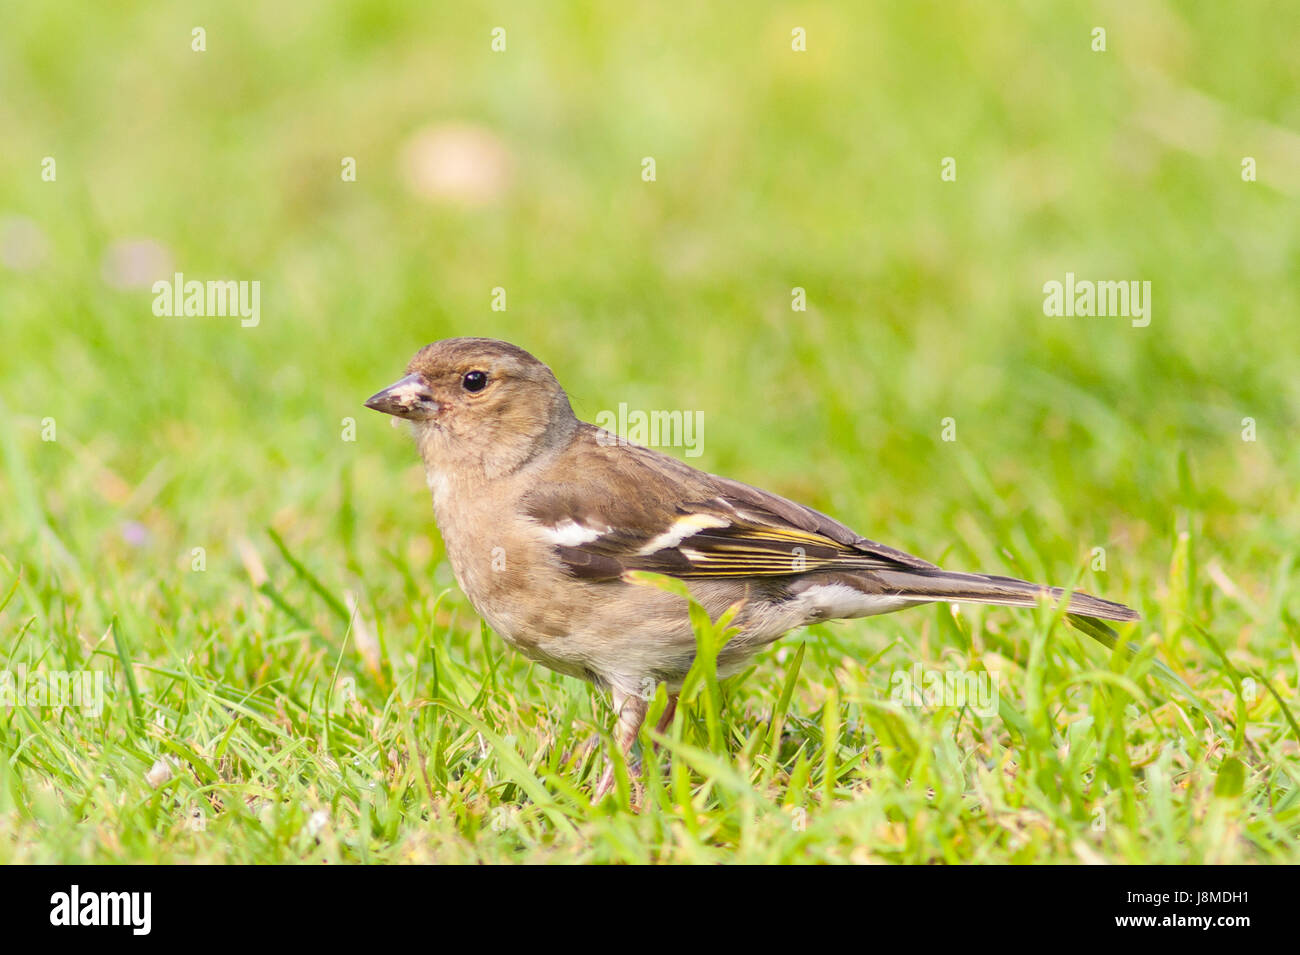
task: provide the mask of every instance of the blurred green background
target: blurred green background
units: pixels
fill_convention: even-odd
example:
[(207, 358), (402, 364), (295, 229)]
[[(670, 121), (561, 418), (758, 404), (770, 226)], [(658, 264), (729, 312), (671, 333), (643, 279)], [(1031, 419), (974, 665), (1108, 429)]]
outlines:
[[(1168, 540), (1179, 501), (1175, 460), (1186, 449), (1232, 564), (1251, 559), (1259, 516), (1294, 511), (1297, 399), (1300, 65), (1290, 53), (1300, 13), (1282, 2), (1233, 13), (1216, 4), (1013, 5), (994, 11), (963, 4), (765, 5), (639, 12), (614, 3), (511, 7), (374, 3), (245, 6), (125, 4), (102, 10), (58, 4), (10, 5), (4, 32), (0, 204), (43, 235), (46, 255), (31, 269), (3, 272), (3, 375), (8, 441), (30, 441), (40, 417), (55, 417), (61, 442), (31, 449), (32, 484), (86, 560), (123, 516), (94, 478), (105, 467), (133, 488), (158, 468), (156, 493), (140, 507), (164, 565), (175, 544), (223, 541), (289, 510), (310, 523), (337, 509), (336, 471), (351, 466), (384, 518), (425, 519), (411, 451), (359, 405), (427, 341), (456, 334), (506, 337), (552, 364), (584, 417), (615, 406), (701, 409), (706, 419), (705, 466), (790, 491), (874, 533), (932, 553), (961, 539), (931, 529), (981, 506), (963, 469), (985, 470), (1009, 517), (1029, 512), (1037, 533), (1089, 543), (1124, 532), (1134, 562), (1147, 539)], [(114, 244), (146, 238), (166, 252), (154, 277), (259, 279), (263, 322), (154, 318), (149, 290), (116, 290), (103, 276)], [(1153, 323), (1142, 330), (1120, 319), (1046, 319), (1041, 286), (1065, 274), (1153, 282)], [(487, 182), (439, 170), (438, 142), (487, 173)], [(439, 196), (422, 197), (405, 171), (415, 162), (448, 180)], [(339, 441), (341, 418), (360, 418), (357, 443)], [(937, 441), (944, 416), (958, 420), (956, 446)], [(1239, 160), (1257, 156), (1260, 182), (1243, 183)], [(808, 52), (791, 51), (791, 24), (808, 30)], [(1108, 27), (1108, 52), (1092, 53), (1090, 30)], [(793, 286), (807, 288), (808, 312), (790, 311)], [(957, 159), (957, 182), (940, 181), (942, 157)], [(1255, 445), (1240, 440), (1245, 416), (1259, 422)], [(41, 181), (42, 157), (57, 159), (57, 182)], [(656, 158), (657, 182), (641, 181), (642, 157)], [(207, 30), (207, 52), (191, 51), (193, 26)], [(357, 182), (341, 181), (344, 156), (356, 157)], [(491, 311), (492, 288), (507, 289), (507, 311)], [(496, 25), (507, 28), (506, 52), (489, 49)]]
[[(1294, 705), (1297, 595), (1289, 581), (1297, 536), (1300, 304), (1300, 8), (1293, 3), (1142, 3), (715, 3), (655, 9), (620, 3), (5, 3), (0, 37), (0, 554), (47, 598), (27, 642), (99, 638), (113, 613), (136, 613), (142, 652), (161, 656), (245, 617), (258, 559), (278, 573), (270, 526), (329, 583), (348, 581), (387, 622), (389, 647), (410, 639), (382, 554), (406, 554), (434, 590), (451, 586), (414, 447), (360, 402), (396, 377), (417, 347), (444, 336), (508, 338), (551, 364), (584, 419), (616, 407), (701, 410), (705, 453), (690, 463), (795, 497), (875, 537), (956, 568), (1070, 581), (1145, 610), (1148, 629), (1170, 640), (1185, 615), (1214, 626), (1220, 643), (1264, 668)], [(262, 320), (154, 317), (150, 284), (177, 271), (191, 279), (260, 280)], [(1065, 276), (1152, 282), (1152, 320), (1044, 317), (1042, 285)], [(850, 625), (855, 640), (910, 627), (901, 621)], [(0, 619), (7, 642), (33, 612), (13, 605)], [(207, 573), (191, 573), (192, 548), (206, 548)], [(806, 289), (807, 312), (791, 311), (791, 288)], [(1257, 160), (1258, 182), (1242, 181), (1243, 156)], [(943, 157), (956, 158), (957, 181), (940, 179)], [(1106, 548), (1106, 571), (1088, 567), (1094, 547)], [(342, 181), (343, 157), (356, 158), (356, 182)], [(791, 50), (793, 28), (806, 29), (807, 51)], [(56, 159), (57, 180), (42, 181), (43, 157)], [(191, 49), (193, 28), (206, 30), (206, 52)], [(655, 158), (656, 181), (642, 180), (642, 158)], [(490, 308), (495, 287), (507, 290), (506, 311)], [(1106, 51), (1092, 50), (1094, 27), (1106, 28)], [(57, 441), (41, 441), (44, 418), (55, 420)], [(1188, 647), (1187, 667), (1216, 667)], [(949, 416), (958, 440), (940, 440)]]

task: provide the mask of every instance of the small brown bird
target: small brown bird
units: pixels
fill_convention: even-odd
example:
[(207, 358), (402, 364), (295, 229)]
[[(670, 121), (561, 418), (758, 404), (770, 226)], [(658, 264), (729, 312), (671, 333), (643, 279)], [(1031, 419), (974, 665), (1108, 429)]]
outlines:
[[(613, 737), (626, 754), (633, 747), (657, 683), (666, 683), (671, 702), (660, 729), (671, 719), (677, 692), (694, 659), (696, 644), (685, 601), (672, 593), (628, 581), (628, 571), (649, 571), (680, 578), (714, 619), (736, 603), (738, 633), (720, 650), (719, 675), (734, 673), (756, 652), (794, 628), (825, 620), (871, 616), (931, 602), (967, 602), (1026, 607), (1065, 596), (1062, 590), (1013, 578), (953, 572), (866, 538), (817, 511), (750, 486), (697, 470), (672, 457), (629, 443), (577, 418), (552, 370), (525, 351), (504, 341), (455, 337), (425, 346), (409, 363), (406, 376), (364, 402), (371, 409), (410, 420), (424, 462), (436, 516), (456, 578), (472, 604), (493, 629), (528, 658), (611, 691), (617, 720)], [(1129, 607), (1076, 592), (1068, 597), (1070, 614), (1120, 621), (1139, 619)], [(614, 780), (611, 760), (596, 790), (600, 797)]]

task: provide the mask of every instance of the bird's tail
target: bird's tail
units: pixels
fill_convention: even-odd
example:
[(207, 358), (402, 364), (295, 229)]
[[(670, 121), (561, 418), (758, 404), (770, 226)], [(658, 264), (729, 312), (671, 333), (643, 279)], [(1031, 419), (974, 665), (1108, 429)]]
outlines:
[[(905, 570), (877, 570), (872, 575), (892, 589), (894, 595), (918, 602), (969, 602), (1010, 606), (1036, 606), (1044, 597), (1056, 603), (1066, 595), (1062, 589), (1032, 583), (1014, 578), (953, 572), (937, 569), (909, 568)], [(1140, 619), (1140, 614), (1125, 605), (1080, 593), (1072, 593), (1069, 597), (1066, 620), (1069, 624), (1112, 651), (1118, 650), (1137, 656), (1142, 650), (1131, 642), (1121, 643), (1120, 635), (1102, 620), (1128, 622)], [(1150, 665), (1155, 676), (1183, 696), (1218, 730), (1220, 723), (1215, 713), (1203, 703), (1183, 680), (1158, 659), (1151, 659)]]
[[(1061, 588), (1037, 584), (1015, 578), (935, 570), (909, 568), (905, 570), (875, 570), (873, 575), (890, 588), (895, 595), (922, 602), (964, 602), (1023, 607), (1037, 606), (1044, 598), (1054, 604), (1066, 596)], [(1068, 613), (1095, 618), (1118, 621), (1134, 621), (1140, 619), (1139, 614), (1125, 605), (1076, 592), (1069, 596)]]

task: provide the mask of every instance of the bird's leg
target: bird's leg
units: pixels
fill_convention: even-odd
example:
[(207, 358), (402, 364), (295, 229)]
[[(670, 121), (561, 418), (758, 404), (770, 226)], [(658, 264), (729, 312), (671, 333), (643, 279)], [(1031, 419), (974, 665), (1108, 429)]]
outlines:
[[(678, 701), (678, 694), (669, 694), (666, 707), (661, 717), (656, 726), (656, 732), (660, 734), (667, 734), (671, 727)], [(656, 741), (655, 745), (656, 751), (659, 745)]]
[[(648, 708), (648, 702), (636, 694), (628, 694), (615, 687), (612, 692), (616, 721), (613, 734), (615, 743), (626, 759), (636, 740)], [(595, 799), (600, 800), (613, 788), (615, 779), (615, 760), (612, 753), (595, 792)]]

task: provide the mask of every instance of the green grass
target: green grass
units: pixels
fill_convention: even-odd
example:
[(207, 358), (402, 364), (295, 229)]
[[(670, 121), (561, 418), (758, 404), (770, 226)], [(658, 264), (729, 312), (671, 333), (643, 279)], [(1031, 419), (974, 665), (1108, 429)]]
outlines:
[[(0, 40), (0, 250), (22, 219), (45, 238), (34, 268), (0, 267), (0, 670), (102, 670), (108, 690), (104, 712), (0, 707), (0, 862), (818, 861), (949, 862), (1300, 862), (1299, 383), (1294, 318), (1300, 310), (1300, 66), (1291, 49), (1300, 13), (1280, 1), (1224, 12), (1218, 4), (767, 5), (640, 13), (613, 2), (565, 5), (283, 4), (246, 11), (195, 4), (29, 5), (7, 10)], [(465, 333), (509, 338), (551, 363), (584, 418), (619, 407), (702, 410), (705, 454), (690, 463), (800, 499), (877, 538), (948, 566), (1075, 585), (1140, 609), (1136, 656), (1114, 657), (1043, 611), (938, 607), (793, 633), (719, 687), (707, 670), (658, 751), (643, 734), (644, 792), (590, 803), (608, 746), (609, 704), (586, 685), (530, 665), (485, 629), (454, 584), (411, 442), (359, 406), (429, 340)], [(106, 283), (104, 257), (119, 240), (152, 237), (186, 277), (260, 280), (263, 320), (155, 318), (149, 290)], [(413, 136), (451, 123), (485, 132), (508, 158), (505, 176), (480, 203), (414, 196), (400, 170)], [(1065, 275), (1153, 282), (1153, 321), (1044, 317), (1041, 286)], [(998, 673), (999, 712), (898, 706), (890, 682), (919, 663), (926, 671)], [(1192, 688), (1189, 700), (1153, 676), (1159, 659)], [(807, 27), (808, 52), (790, 51), (791, 27)], [(341, 157), (357, 157), (358, 181), (340, 181)], [(1259, 182), (1241, 181), (1242, 156), (1258, 159)], [(1095, 25), (1108, 28), (1108, 52), (1088, 49)], [(940, 181), (942, 157), (957, 157), (957, 182)], [(506, 53), (488, 49), (496, 25), (508, 29)], [(145, 777), (162, 760), (172, 776), (156, 788)], [(191, 52), (190, 29), (202, 25), (209, 50)], [(808, 311), (790, 311), (794, 286), (807, 289)], [(57, 181), (41, 181), (42, 157), (57, 158)], [(657, 181), (641, 181), (642, 157), (656, 157)], [(492, 288), (508, 290), (507, 311), (491, 310)]]

